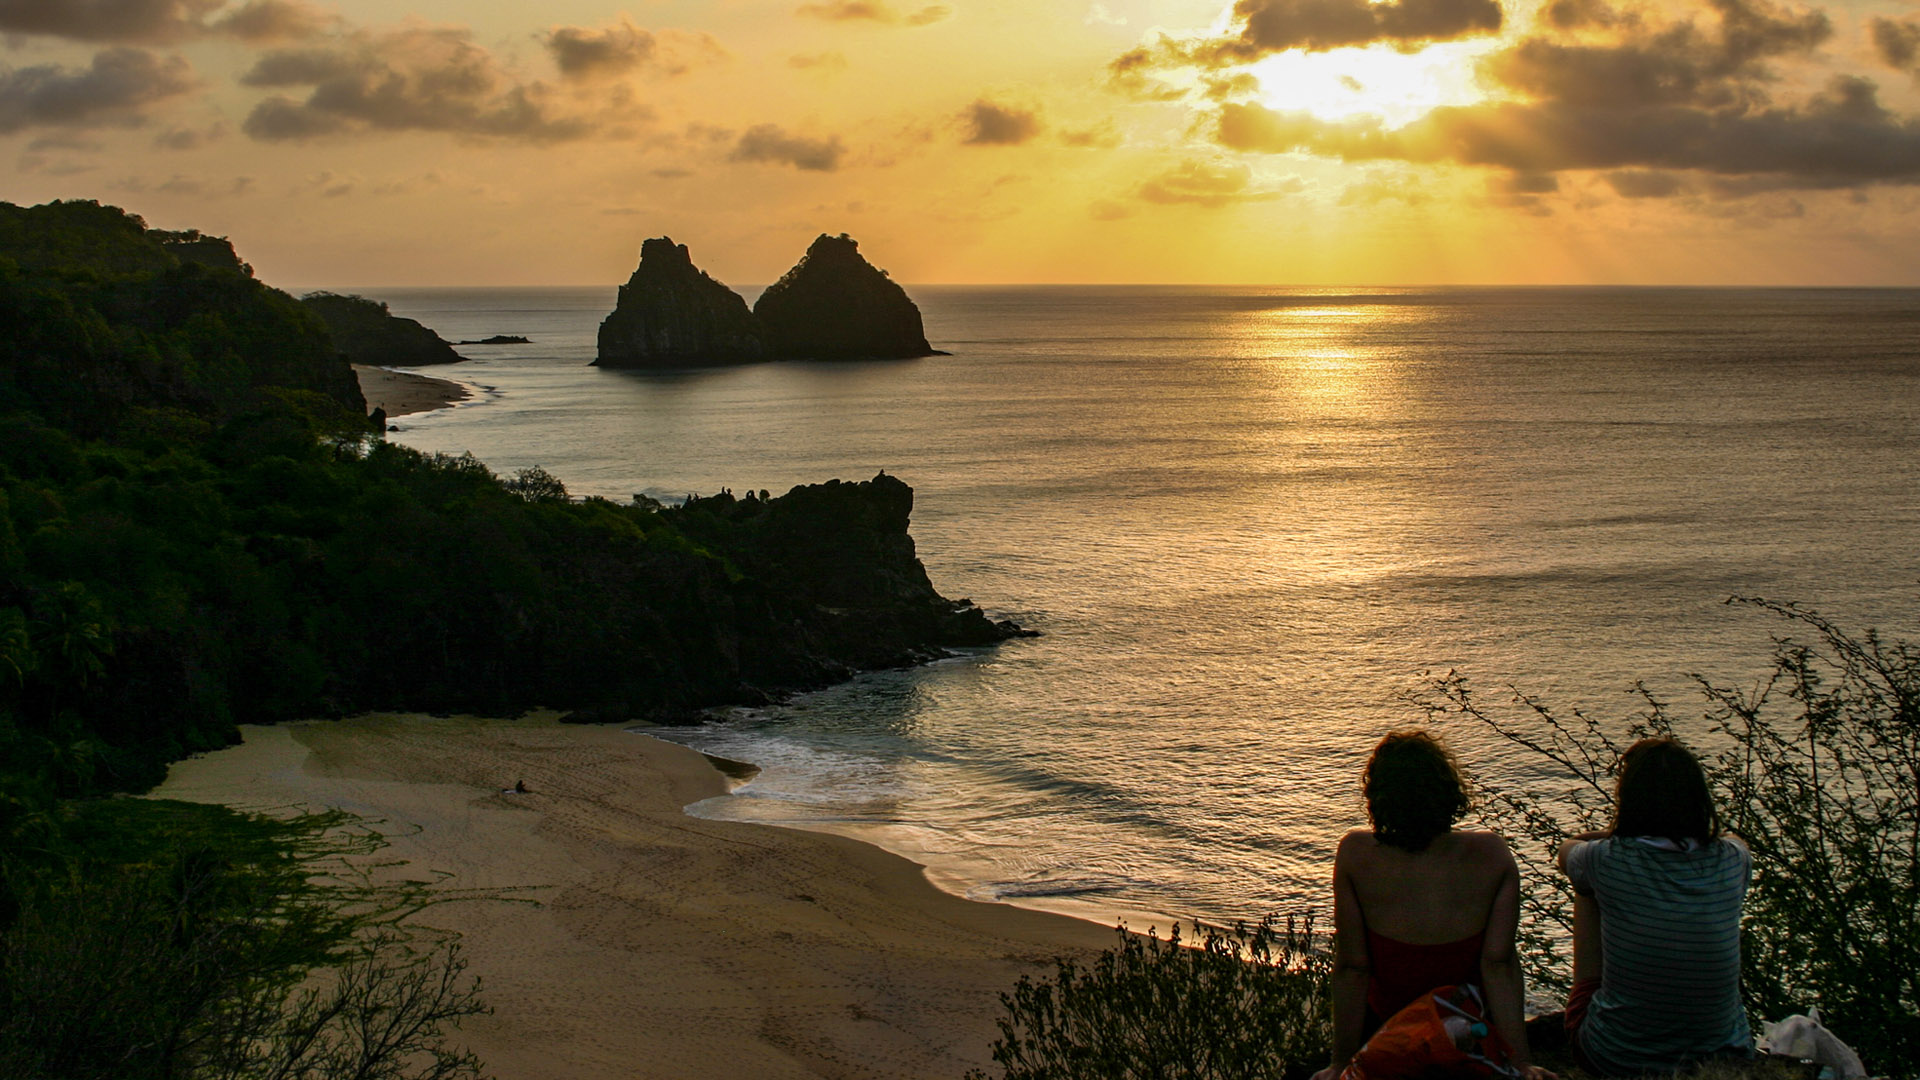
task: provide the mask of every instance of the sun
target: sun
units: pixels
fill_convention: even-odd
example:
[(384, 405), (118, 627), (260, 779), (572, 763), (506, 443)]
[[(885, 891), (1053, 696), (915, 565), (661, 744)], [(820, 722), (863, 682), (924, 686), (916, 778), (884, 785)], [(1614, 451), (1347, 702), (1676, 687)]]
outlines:
[(1403, 125), (1439, 106), (1474, 104), (1487, 96), (1474, 78), (1477, 59), (1495, 45), (1487, 41), (1434, 44), (1414, 53), (1402, 53), (1387, 48), (1343, 49), (1319, 53), (1284, 52), (1260, 60), (1247, 69), (1260, 81), (1259, 101), (1278, 111), (1306, 111), (1322, 119), (1336, 120), (1365, 115), (1376, 116), (1390, 126)]

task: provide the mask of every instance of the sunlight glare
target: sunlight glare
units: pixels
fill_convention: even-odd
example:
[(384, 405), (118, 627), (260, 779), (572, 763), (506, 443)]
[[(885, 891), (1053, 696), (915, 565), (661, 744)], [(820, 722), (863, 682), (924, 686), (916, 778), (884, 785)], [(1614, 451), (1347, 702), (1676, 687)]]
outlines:
[(1493, 46), (1487, 41), (1435, 44), (1415, 53), (1400, 53), (1387, 48), (1343, 49), (1322, 53), (1285, 52), (1265, 58), (1248, 68), (1261, 83), (1260, 102), (1279, 111), (1306, 111), (1323, 119), (1335, 120), (1362, 115), (1378, 116), (1390, 126), (1402, 126), (1438, 106), (1474, 104), (1487, 97), (1475, 78), (1476, 60)]

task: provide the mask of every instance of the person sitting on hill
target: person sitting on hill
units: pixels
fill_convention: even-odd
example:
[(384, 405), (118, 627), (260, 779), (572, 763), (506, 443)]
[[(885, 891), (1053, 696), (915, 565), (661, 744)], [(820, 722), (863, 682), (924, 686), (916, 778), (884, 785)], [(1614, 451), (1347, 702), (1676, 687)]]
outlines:
[(1722, 830), (1701, 765), (1687, 748), (1669, 737), (1637, 741), (1621, 758), (1612, 827), (1577, 837), (1561, 846), (1558, 858), (1574, 889), (1574, 983), (1566, 1008), (1566, 1026), (1583, 1068), (1600, 1076), (1671, 1072), (1688, 1063), (1719, 1056), (1750, 1057), (1752, 1039), (1740, 992), (1740, 914), (1751, 873), (1751, 856), (1743, 840)]
[(1334, 1028), (1332, 1065), (1313, 1080), (1335, 1080), (1382, 1022), (1429, 991), (1448, 985), (1471, 984), (1483, 989), (1491, 1023), (1512, 1048), (1511, 1063), (1531, 1079), (1550, 1075), (1530, 1064), (1522, 1013), (1522, 978), (1515, 949), (1519, 907), (1519, 872), (1506, 842), (1496, 834), (1452, 829), (1469, 805), (1466, 786), (1451, 752), (1431, 734), (1415, 730), (1391, 732), (1377, 745), (1363, 775), (1363, 787), (1372, 829), (1350, 831), (1338, 845), (1334, 869), (1336, 942), (1332, 995)]

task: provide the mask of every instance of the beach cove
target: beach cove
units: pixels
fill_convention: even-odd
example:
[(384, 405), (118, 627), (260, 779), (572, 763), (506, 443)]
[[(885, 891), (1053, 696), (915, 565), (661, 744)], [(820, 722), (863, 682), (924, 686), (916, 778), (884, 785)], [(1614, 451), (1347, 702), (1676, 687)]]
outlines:
[[(1000, 993), (1056, 955), (1105, 948), (1113, 931), (1078, 919), (955, 897), (935, 888), (915, 864), (844, 836), (688, 817), (681, 807), (726, 792), (728, 779), (696, 751), (616, 728), (558, 724), (550, 715), (507, 720), (381, 714), (340, 721), (245, 727), (243, 744), (175, 764), (153, 796), (257, 810), (338, 807), (376, 823), (392, 843), (375, 858), (404, 860), (408, 878), (444, 877), (445, 888), (499, 890), (506, 899), (454, 901), (427, 909), (415, 921), (457, 933), (494, 1013), (468, 1021), (459, 1035), (498, 1075), (592, 1080), (603, 1077), (950, 1077), (988, 1063)], [(524, 778), (528, 793), (503, 791)]]

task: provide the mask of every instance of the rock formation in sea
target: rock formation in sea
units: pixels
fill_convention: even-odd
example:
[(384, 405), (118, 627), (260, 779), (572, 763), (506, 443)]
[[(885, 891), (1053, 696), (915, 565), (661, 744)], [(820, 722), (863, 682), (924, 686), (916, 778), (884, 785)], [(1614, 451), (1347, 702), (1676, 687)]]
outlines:
[(754, 307), (773, 355), (781, 359), (896, 359), (934, 355), (926, 339), (919, 310), (902, 288), (858, 253), (858, 243), (845, 234), (835, 237), (821, 234), (793, 268), (760, 296)]
[(386, 304), (356, 295), (315, 292), (301, 297), (301, 303), (327, 325), (338, 351), (354, 364), (411, 367), (458, 362), (466, 360), (436, 333), (417, 321), (392, 315)]
[(754, 362), (770, 358), (763, 333), (741, 296), (693, 266), (687, 247), (662, 236), (643, 241), (639, 263), (628, 283), (620, 288), (615, 310), (600, 324), (596, 365), (619, 368), (676, 367)]

